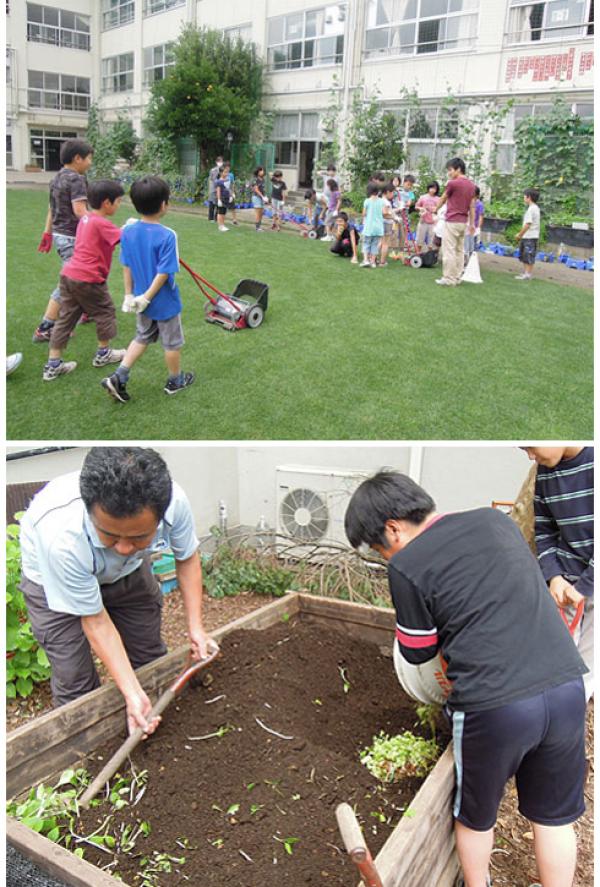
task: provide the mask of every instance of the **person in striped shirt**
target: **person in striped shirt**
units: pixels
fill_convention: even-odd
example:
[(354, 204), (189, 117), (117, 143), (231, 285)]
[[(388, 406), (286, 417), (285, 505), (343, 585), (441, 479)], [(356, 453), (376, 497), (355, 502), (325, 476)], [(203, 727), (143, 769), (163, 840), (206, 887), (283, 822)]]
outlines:
[(593, 447), (562, 446), (558, 447), (524, 447), (529, 457), (538, 464), (534, 498), (535, 524), (535, 539), (538, 561), (550, 593), (560, 608), (568, 610), (584, 603), (583, 617), (578, 630), (574, 635), (579, 651), (590, 670), (584, 679), (587, 700), (593, 695), (593, 655), (594, 527), (594, 464)]

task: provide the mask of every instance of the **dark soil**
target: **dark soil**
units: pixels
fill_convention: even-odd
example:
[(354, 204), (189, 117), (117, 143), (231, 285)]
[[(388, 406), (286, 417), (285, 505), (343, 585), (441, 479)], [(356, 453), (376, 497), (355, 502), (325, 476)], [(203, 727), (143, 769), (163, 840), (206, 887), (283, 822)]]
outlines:
[[(149, 770), (148, 789), (138, 805), (116, 813), (111, 829), (134, 819), (150, 821), (151, 835), (136, 842), (137, 859), (120, 857), (117, 870), (128, 884), (139, 884), (140, 857), (154, 850), (185, 858), (186, 862), (158, 879), (161, 887), (184, 884), (255, 887), (287, 883), (294, 886), (323, 884), (344, 887), (358, 879), (353, 866), (343, 852), (334, 813), (338, 803), (346, 801), (355, 806), (373, 856), (380, 849), (423, 781), (414, 778), (386, 787), (373, 778), (359, 760), (359, 753), (381, 729), (392, 735), (407, 729), (426, 735), (416, 724), (415, 704), (401, 692), (389, 658), (381, 654), (377, 646), (295, 620), (263, 631), (237, 631), (223, 639), (221, 658), (199, 686), (192, 687), (168, 709), (158, 732), (134, 751), (134, 767)], [(106, 803), (85, 813), (77, 828), (80, 835), (91, 834), (110, 812)], [(123, 736), (89, 758), (86, 765), (94, 774), (117, 747)], [(109, 856), (86, 845), (86, 858), (103, 866), (110, 862)], [(235, 728), (219, 739), (192, 740), (213, 732), (225, 724)], [(258, 725), (257, 718), (266, 726), (292, 739), (280, 739)], [(350, 687), (347, 693), (339, 669), (345, 668)], [(283, 842), (296, 837), (289, 854)], [(230, 816), (226, 812), (237, 803), (240, 807)]]

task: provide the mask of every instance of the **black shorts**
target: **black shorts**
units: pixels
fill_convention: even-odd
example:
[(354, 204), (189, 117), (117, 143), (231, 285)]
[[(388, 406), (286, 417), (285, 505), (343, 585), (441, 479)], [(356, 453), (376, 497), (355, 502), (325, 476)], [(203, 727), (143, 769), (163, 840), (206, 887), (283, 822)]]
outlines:
[(226, 215), (227, 211), (227, 205), (223, 204), (222, 206), (217, 206), (217, 215)]
[(520, 241), (519, 250), (519, 259), (523, 264), (532, 265), (535, 263), (536, 255), (538, 247), (538, 239), (534, 238), (524, 238)]
[(567, 683), (548, 689), (537, 695), (490, 710), (471, 712), (445, 711), (452, 723), (456, 777), (456, 793), (453, 813), (455, 818), (472, 830), (486, 831), (494, 826), (498, 809), (507, 781), (515, 775), (519, 802), (519, 811), (533, 823), (554, 826), (572, 823), (583, 814), (585, 807), (583, 792), (586, 772), (585, 745), (585, 695), (583, 681), (578, 678)]

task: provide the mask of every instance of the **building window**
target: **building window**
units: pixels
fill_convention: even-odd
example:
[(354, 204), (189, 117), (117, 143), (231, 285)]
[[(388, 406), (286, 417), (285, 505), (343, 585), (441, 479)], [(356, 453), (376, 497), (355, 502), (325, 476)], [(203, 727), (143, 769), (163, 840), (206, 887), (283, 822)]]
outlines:
[(12, 168), (13, 164), (12, 136), (7, 134), (6, 137), (6, 168)]
[(175, 63), (173, 55), (173, 43), (168, 43), (156, 46), (144, 48), (144, 85), (150, 87), (155, 82), (164, 79), (170, 66), (171, 68)]
[(365, 57), (410, 55), (469, 49), (475, 45), (479, 4), (479, 0), (369, 0), (365, 46)]
[(145, 0), (143, 10), (144, 17), (150, 16), (159, 13), (166, 11), (177, 6), (185, 5), (185, 0)]
[(126, 92), (133, 89), (134, 81), (134, 53), (132, 52), (104, 59), (102, 61), (102, 94)]
[(102, 0), (102, 29), (106, 30), (126, 24), (133, 21), (134, 17), (135, 0)]
[(60, 157), (60, 149), (63, 142), (67, 139), (78, 138), (78, 133), (70, 131), (58, 131), (43, 129), (30, 129), (30, 145), (31, 163), (46, 171), (55, 171), (61, 168)]
[(509, 12), (508, 29), (506, 39), (508, 43), (525, 43), (555, 39), (574, 39), (593, 35), (594, 21), (594, 8), (593, 0), (549, 0), (533, 3), (522, 0), (511, 0)]
[(88, 112), (90, 104), (90, 79), (69, 75), (44, 72), (28, 71), (28, 107), (34, 108), (81, 112)]
[(228, 37), (232, 40), (240, 39), (244, 42), (250, 42), (252, 39), (252, 23), (246, 23), (244, 24), (230, 27), (223, 30), (223, 36)]
[(415, 170), (421, 157), (426, 157), (434, 169), (444, 168), (445, 164), (450, 157), (450, 149), (453, 143), (457, 139), (459, 130), (459, 112), (457, 108), (448, 109), (441, 107), (435, 107), (409, 111), (405, 124), (407, 128), (408, 166)]
[(33, 42), (41, 42), (63, 47), (79, 49), (90, 51), (90, 17), (82, 15), (69, 11), (35, 4), (27, 2), (27, 40)]
[(268, 65), (270, 70), (280, 70), (338, 64), (342, 62), (344, 46), (344, 31), (346, 15), (346, 4), (335, 4), (312, 10), (268, 19)]

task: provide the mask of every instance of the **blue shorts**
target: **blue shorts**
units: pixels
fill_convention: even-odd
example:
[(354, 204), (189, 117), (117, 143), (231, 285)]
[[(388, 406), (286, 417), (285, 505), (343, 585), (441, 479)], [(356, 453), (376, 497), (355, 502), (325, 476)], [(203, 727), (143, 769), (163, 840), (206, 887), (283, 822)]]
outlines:
[(264, 200), (256, 195), (257, 194), (253, 194), (251, 200), (253, 208), (258, 209), (264, 208)]
[(380, 236), (368, 236), (363, 234), (363, 255), (377, 255), (379, 251), (381, 243), (382, 237)]
[(520, 811), (530, 821), (543, 825), (557, 826), (573, 822), (583, 814), (585, 807), (583, 792), (586, 774), (585, 743), (585, 694), (582, 678), (548, 689), (537, 695), (493, 709), (466, 713), (445, 708), (452, 725), (456, 778), (454, 817), (470, 829), (486, 831), (494, 826), (498, 809), (506, 783), (515, 775)]

